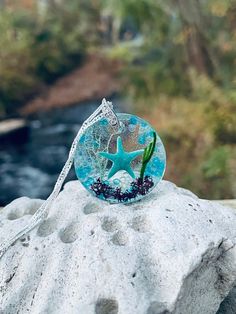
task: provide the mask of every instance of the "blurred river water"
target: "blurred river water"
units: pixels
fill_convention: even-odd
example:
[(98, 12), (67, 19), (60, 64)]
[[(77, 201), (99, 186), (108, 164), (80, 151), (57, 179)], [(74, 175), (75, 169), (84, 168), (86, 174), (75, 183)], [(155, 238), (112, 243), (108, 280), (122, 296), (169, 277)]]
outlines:
[[(100, 100), (78, 104), (75, 106), (57, 109), (49, 112), (39, 113), (29, 120), (29, 124), (30, 132), (28, 140), (23, 144), (16, 145), (10, 142), (4, 145), (0, 143), (0, 206), (4, 206), (16, 198), (23, 196), (27, 196), (33, 198), (40, 198), (45, 199), (49, 195), (64, 164), (67, 158), (71, 144), (81, 125), (84, 121), (100, 104)], [(115, 98), (114, 103), (116, 111), (125, 111), (123, 102)], [(69, 173), (67, 180), (71, 180), (76, 179), (73, 169)]]

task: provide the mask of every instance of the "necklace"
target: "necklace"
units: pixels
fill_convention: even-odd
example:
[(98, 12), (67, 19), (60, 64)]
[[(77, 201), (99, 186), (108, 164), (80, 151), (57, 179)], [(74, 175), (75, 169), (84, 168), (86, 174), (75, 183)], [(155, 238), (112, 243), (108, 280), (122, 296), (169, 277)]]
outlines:
[(58, 178), (53, 190), (47, 199), (31, 218), (28, 224), (19, 232), (14, 236), (0, 244), (0, 257), (4, 254), (9, 247), (17, 240), (31, 230), (47, 217), (50, 207), (59, 194), (65, 179), (74, 162), (76, 175), (84, 187), (97, 198), (114, 203), (129, 203), (137, 201), (146, 196), (157, 184), (163, 177), (166, 165), (166, 156), (163, 144), (159, 136), (149, 123), (142, 119), (136, 116), (128, 114), (116, 114), (113, 109), (112, 103), (103, 99), (101, 104), (82, 125), (75, 138), (72, 143), (68, 158)]

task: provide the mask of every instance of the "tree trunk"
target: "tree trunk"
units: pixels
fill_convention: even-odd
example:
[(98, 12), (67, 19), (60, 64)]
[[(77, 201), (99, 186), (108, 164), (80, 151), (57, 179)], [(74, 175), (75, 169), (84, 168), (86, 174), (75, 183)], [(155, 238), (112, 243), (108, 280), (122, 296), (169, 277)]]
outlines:
[(186, 44), (186, 48), (188, 59), (188, 63), (196, 69), (198, 73), (202, 73), (212, 77), (214, 73), (214, 67), (213, 62), (211, 58), (210, 49), (206, 38), (204, 34), (204, 30), (206, 29), (207, 25), (200, 6), (199, 0), (178, 0), (177, 3), (181, 19), (182, 19), (183, 28), (186, 32), (188, 34)]

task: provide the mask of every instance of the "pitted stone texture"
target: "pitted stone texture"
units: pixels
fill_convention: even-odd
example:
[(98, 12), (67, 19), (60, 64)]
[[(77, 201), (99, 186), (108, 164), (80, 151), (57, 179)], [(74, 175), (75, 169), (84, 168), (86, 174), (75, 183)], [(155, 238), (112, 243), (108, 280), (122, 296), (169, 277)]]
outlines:
[(146, 232), (151, 229), (151, 224), (148, 220), (145, 215), (141, 215), (143, 216), (137, 216), (133, 218), (131, 227), (136, 231), (139, 232)]
[(45, 237), (49, 235), (55, 231), (56, 229), (56, 219), (53, 218), (55, 217), (51, 217), (49, 218), (44, 220), (39, 226), (37, 231), (37, 235), (41, 237)]
[(127, 244), (129, 240), (129, 239), (128, 235), (125, 232), (119, 231), (117, 232), (113, 235), (113, 236), (112, 240), (113, 244), (123, 246)]
[[(27, 197), (22, 197), (13, 201), (10, 205), (10, 209), (8, 213), (7, 217), (9, 220), (13, 220), (18, 219), (24, 216), (25, 215), (33, 215), (38, 208), (40, 207), (43, 202), (43, 200), (38, 199), (34, 199), (34, 200)], [(5, 207), (5, 210), (8, 210), (9, 205)]]
[(103, 230), (107, 231), (108, 232), (112, 232), (116, 230), (120, 227), (119, 223), (116, 217), (112, 217), (108, 216), (107, 218), (106, 216), (103, 220), (102, 226)]
[[(236, 283), (236, 216), (232, 210), (215, 203), (199, 199), (190, 192), (179, 188), (170, 182), (162, 181), (156, 189), (140, 202), (129, 205), (118, 204), (112, 205), (93, 198), (75, 181), (67, 184), (53, 205), (46, 220), (15, 243), (0, 260), (0, 313), (9, 314), (55, 314), (96, 314), (208, 314), (215, 314), (224, 298), (231, 292), (221, 306), (225, 310), (229, 303), (233, 310), (218, 314), (236, 314), (236, 306), (232, 299), (235, 294), (233, 287)], [(33, 213), (43, 201), (21, 198), (14, 201), (1, 211), (0, 220), (0, 242), (8, 236), (16, 234), (31, 218)]]

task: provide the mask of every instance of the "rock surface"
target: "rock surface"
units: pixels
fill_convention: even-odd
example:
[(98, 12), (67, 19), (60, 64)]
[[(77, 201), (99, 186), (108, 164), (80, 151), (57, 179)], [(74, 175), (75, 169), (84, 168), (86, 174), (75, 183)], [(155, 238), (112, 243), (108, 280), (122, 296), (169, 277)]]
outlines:
[[(0, 261), (0, 313), (9, 314), (23, 314), (27, 313), (40, 314), (50, 313), (63, 314), (162, 314), (201, 314), (216, 313), (221, 303), (236, 283), (236, 214), (230, 209), (209, 201), (198, 199), (194, 194), (163, 180), (156, 189), (141, 202), (129, 205), (110, 205), (91, 196), (80, 185), (77, 180), (67, 183), (52, 207), (46, 220), (28, 234), (16, 242), (5, 254)], [(13, 234), (24, 226), (42, 202), (24, 197), (13, 201), (0, 214), (0, 242), (5, 239), (6, 235)], [(236, 306), (232, 313), (236, 313)]]
[(235, 314), (236, 312), (236, 287), (234, 287), (230, 292), (229, 294), (222, 303), (218, 312), (216, 313), (219, 314)]

